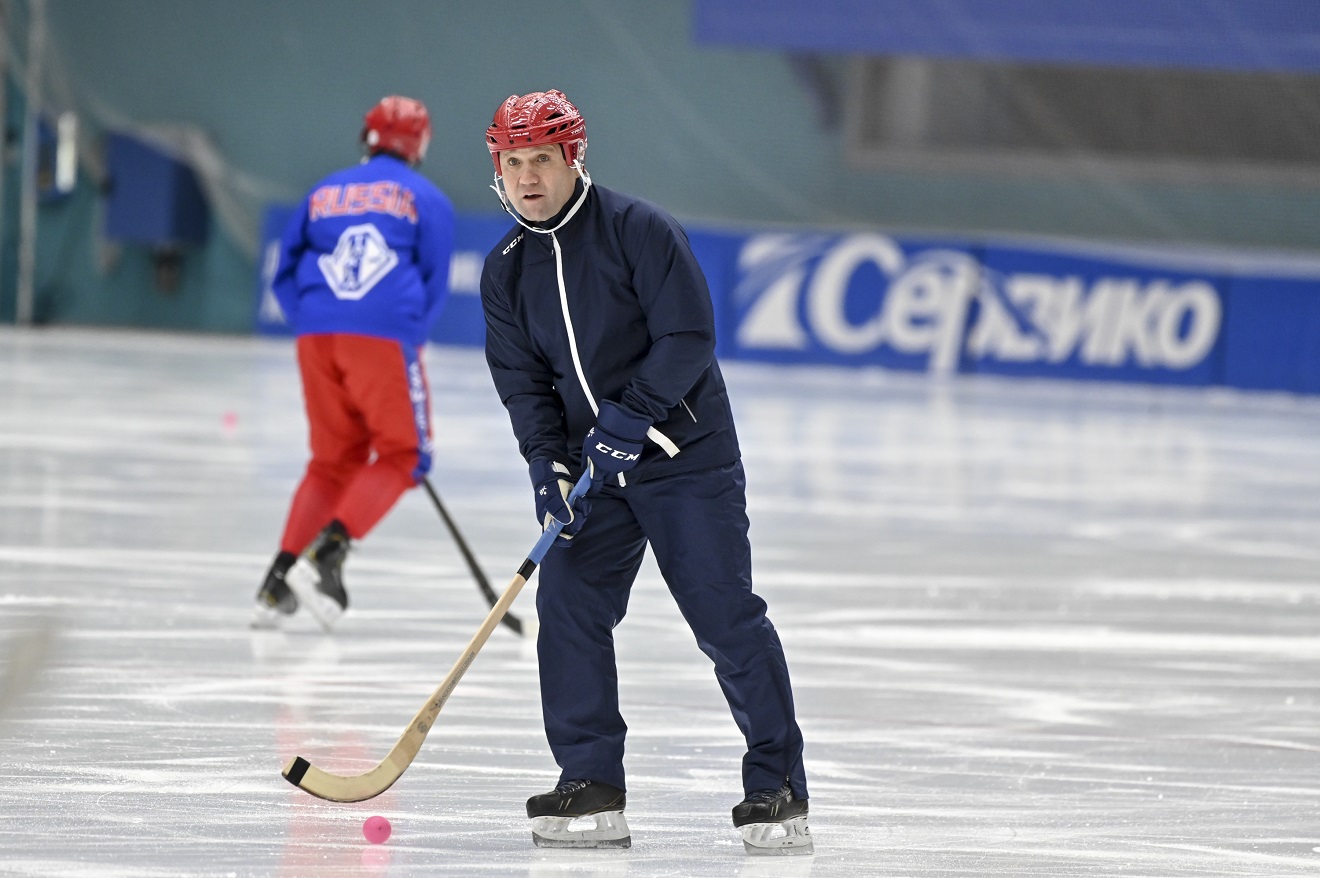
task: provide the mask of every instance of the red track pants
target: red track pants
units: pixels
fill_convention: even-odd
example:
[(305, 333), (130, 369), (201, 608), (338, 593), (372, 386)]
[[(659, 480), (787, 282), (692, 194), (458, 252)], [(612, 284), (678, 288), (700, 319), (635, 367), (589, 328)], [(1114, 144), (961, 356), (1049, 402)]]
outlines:
[(299, 336), (297, 350), (309, 427), (311, 459), (292, 500), (280, 549), (299, 554), (332, 519), (340, 520), (354, 540), (365, 536), (388, 512), (404, 492), (418, 483), (430, 469), (432, 450), (429, 389), (418, 349), (398, 341), (350, 334)]

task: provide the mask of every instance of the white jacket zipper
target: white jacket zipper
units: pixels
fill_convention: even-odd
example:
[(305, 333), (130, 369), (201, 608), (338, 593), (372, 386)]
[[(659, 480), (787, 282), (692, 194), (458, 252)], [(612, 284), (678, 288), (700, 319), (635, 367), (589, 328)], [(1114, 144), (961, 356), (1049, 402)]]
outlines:
[[(585, 169), (579, 165), (579, 171), (584, 182), (583, 191), (576, 204), (553, 229), (541, 229), (527, 223), (513, 211), (499, 186), (493, 186), (505, 208), (519, 224), (531, 231), (550, 236), (555, 256), (557, 285), (559, 290), (562, 314), (570, 347), (571, 356), (580, 386), (595, 415), (599, 415), (599, 407), (589, 386), (582, 366), (569, 309), (566, 286), (564, 279), (562, 251), (555, 233), (567, 223), (584, 203), (592, 182)], [(670, 439), (651, 425), (645, 434), (672, 458), (682, 450)], [(623, 486), (627, 484), (621, 472), (618, 477), (618, 485)]]

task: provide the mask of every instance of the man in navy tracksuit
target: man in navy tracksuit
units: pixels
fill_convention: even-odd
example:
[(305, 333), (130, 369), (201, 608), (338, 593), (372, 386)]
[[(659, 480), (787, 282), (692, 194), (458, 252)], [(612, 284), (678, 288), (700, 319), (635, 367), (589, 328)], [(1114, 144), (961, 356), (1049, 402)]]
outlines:
[[(714, 312), (705, 280), (678, 222), (651, 204), (592, 184), (583, 164), (586, 142), (585, 121), (563, 93), (551, 91), (507, 98), (486, 132), (501, 200), (518, 223), (485, 259), (481, 290), (487, 330), (486, 354), (497, 391), (507, 409), (535, 490), (538, 522), (563, 521), (559, 540), (540, 566), (538, 651), (546, 737), (562, 773), (556, 790), (528, 800), (535, 843), (545, 846), (626, 847), (624, 748), (626, 725), (619, 711), (613, 629), (621, 620), (647, 544), (702, 651), (709, 657), (748, 749), (743, 761), (744, 801), (732, 810), (749, 852), (811, 852), (802, 736), (795, 719), (789, 674), (779, 638), (752, 586), (744, 475), (727, 391), (714, 355)], [(582, 471), (590, 470), (594, 483), (588, 498), (569, 504), (571, 486)], [(595, 815), (595, 829), (569, 830), (572, 818)]]

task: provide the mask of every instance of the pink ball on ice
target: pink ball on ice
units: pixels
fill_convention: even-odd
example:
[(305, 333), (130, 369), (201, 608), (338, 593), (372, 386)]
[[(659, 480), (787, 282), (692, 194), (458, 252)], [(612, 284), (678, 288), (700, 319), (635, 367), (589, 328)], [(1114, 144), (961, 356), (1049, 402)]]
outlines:
[(365, 821), (362, 828), (363, 835), (370, 844), (380, 844), (384, 842), (390, 837), (392, 830), (390, 822), (382, 816), (372, 816)]

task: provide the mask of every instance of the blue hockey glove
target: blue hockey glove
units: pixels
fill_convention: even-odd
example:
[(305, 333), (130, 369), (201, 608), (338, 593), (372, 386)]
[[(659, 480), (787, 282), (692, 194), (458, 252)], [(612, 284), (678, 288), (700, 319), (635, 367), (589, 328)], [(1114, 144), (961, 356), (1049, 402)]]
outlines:
[(590, 509), (590, 502), (583, 496), (571, 507), (566, 500), (574, 487), (567, 466), (561, 463), (539, 459), (531, 462), (529, 470), (535, 494), (537, 520), (545, 531), (555, 519), (563, 523), (563, 527), (555, 541), (555, 545), (568, 545), (575, 534), (581, 530)]
[(600, 481), (632, 469), (640, 459), (643, 448), (643, 441), (651, 424), (647, 418), (611, 401), (601, 401), (597, 425), (588, 432), (583, 445), (583, 467), (591, 472), (593, 480)]

